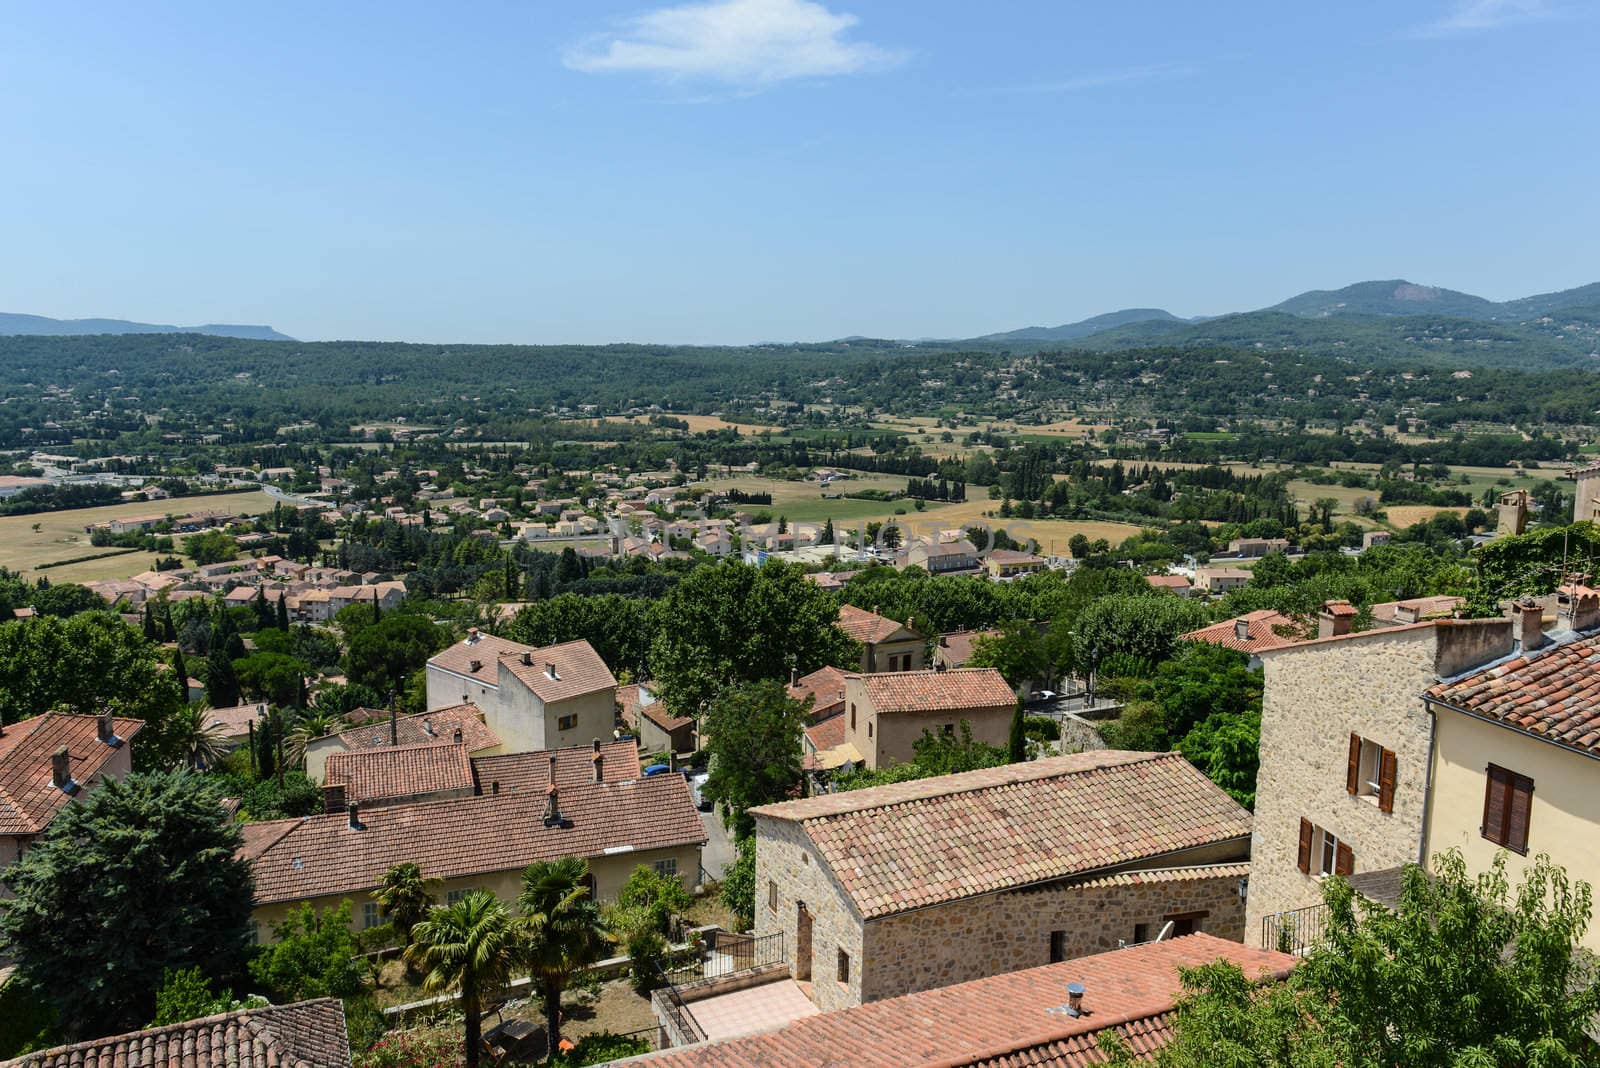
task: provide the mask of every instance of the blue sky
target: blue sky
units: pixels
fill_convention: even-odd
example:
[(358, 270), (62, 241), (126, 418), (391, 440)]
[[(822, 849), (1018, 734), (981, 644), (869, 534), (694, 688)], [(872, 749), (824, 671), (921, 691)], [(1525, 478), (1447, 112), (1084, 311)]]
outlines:
[(1600, 280), (1599, 4), (1591, 0), (1342, 0), (1336, 3), (855, 0), (262, 4), (18, 2), (0, 6), (0, 311), (169, 322), (267, 322), (296, 337), (529, 342), (742, 342), (847, 336), (963, 336), (1152, 304), (1185, 315), (1260, 307), (1305, 289), (1396, 276), (1502, 299)]

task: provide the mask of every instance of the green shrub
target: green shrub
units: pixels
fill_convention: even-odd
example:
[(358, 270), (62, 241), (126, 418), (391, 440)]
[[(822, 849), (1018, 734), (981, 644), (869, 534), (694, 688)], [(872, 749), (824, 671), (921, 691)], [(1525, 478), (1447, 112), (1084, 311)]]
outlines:
[(645, 927), (634, 931), (628, 936), (625, 946), (630, 959), (630, 978), (632, 987), (642, 998), (662, 984), (660, 970), (665, 961), (668, 947), (665, 939), (656, 929)]
[(574, 1048), (551, 1059), (549, 1063), (553, 1068), (579, 1068), (583, 1066), (602, 1064), (606, 1062), (649, 1052), (651, 1045), (643, 1038), (620, 1035), (610, 1032), (598, 1032), (585, 1036), (577, 1041)]

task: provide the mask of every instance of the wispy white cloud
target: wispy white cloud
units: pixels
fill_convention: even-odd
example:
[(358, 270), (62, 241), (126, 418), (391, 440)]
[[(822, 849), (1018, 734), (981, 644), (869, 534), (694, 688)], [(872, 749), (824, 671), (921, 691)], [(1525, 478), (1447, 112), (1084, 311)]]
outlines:
[(1419, 28), (1416, 33), (1421, 36), (1438, 36), (1487, 31), (1503, 27), (1555, 18), (1558, 12), (1543, 0), (1456, 0), (1454, 8), (1442, 17)]
[(959, 95), (978, 96), (1073, 93), (1155, 80), (1187, 77), (1195, 73), (1194, 68), (1185, 64), (1167, 64), (1147, 65), (1090, 73), (1059, 79), (1049, 79), (1012, 85), (965, 90)]
[(737, 86), (761, 86), (795, 78), (835, 76), (889, 68), (904, 61), (906, 53), (846, 38), (859, 20), (854, 15), (833, 12), (814, 0), (711, 0), (663, 8), (628, 20), (616, 34), (603, 34), (569, 48), (564, 57), (566, 67), (590, 73), (641, 72), (669, 81), (710, 81)]

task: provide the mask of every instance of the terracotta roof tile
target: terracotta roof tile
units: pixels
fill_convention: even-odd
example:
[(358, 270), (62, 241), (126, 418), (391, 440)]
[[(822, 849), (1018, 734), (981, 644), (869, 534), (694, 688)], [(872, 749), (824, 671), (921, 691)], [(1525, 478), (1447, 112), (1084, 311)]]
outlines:
[(428, 664), (490, 686), (498, 686), (502, 664), (544, 702), (555, 702), (616, 686), (616, 681), (603, 661), (587, 641), (581, 640), (536, 648), (487, 634), (475, 633), (430, 658)]
[[(1068, 1068), (1105, 1063), (1095, 1035), (1113, 1026), (1138, 1054), (1158, 1048), (1170, 1039), (1170, 1013), (1182, 992), (1179, 969), (1222, 959), (1237, 963), (1252, 980), (1280, 979), (1297, 964), (1293, 956), (1249, 947), (1205, 934), (1194, 934), (873, 1002), (833, 1012), (803, 1017), (776, 1031), (670, 1050), (640, 1060), (653, 1068), (981, 1068)], [(1074, 1017), (1060, 1011), (1067, 1002), (1067, 983), (1083, 983), (1085, 1015)]]
[(843, 744), (846, 738), (846, 718), (842, 711), (821, 720), (806, 728), (805, 735), (815, 751), (819, 752)]
[(1096, 751), (809, 798), (751, 809), (757, 817), (799, 822), (863, 918), (868, 919), (991, 892), (1085, 874), (1178, 850), (1247, 837), (1251, 828), (1249, 814), (1179, 754)]
[(263, 719), (267, 711), (266, 703), (259, 702), (224, 708), (215, 708), (207, 710), (205, 714), (205, 722), (218, 728), (224, 736), (231, 737), (248, 735), (250, 723)]
[[(98, 717), (49, 713), (4, 726), (0, 739), (0, 835), (30, 835), (42, 832), (74, 796), (81, 796), (82, 787), (93, 784), (111, 758), (143, 728), (143, 721), (135, 719), (113, 719), (114, 745), (99, 741)], [(80, 789), (69, 794), (53, 784), (53, 754), (64, 746), (68, 751), (70, 776)]]
[(1474, 715), (1495, 720), (1515, 729), (1591, 755), (1600, 755), (1600, 634), (1518, 656), (1497, 665), (1433, 687), (1426, 693), (1427, 698)]
[[(558, 788), (592, 783), (593, 777), (593, 746), (577, 746), (559, 749), (512, 754), (501, 754), (473, 758), (472, 765), (479, 793), (490, 794), (492, 783), (498, 783), (501, 793), (523, 790), (536, 792), (541, 799), (550, 783), (551, 758), (555, 757), (555, 780)], [(640, 778), (641, 773), (638, 749), (634, 739), (605, 743), (600, 747), (602, 776), (605, 782), (623, 782)]]
[(988, 630), (964, 630), (949, 632), (939, 636), (936, 654), (951, 666), (960, 667), (970, 660), (979, 638), (998, 637), (1003, 633), (998, 628)]
[(805, 704), (813, 717), (826, 713), (831, 709), (842, 707), (845, 680), (853, 674), (831, 666), (825, 667), (801, 677), (793, 684), (786, 687), (788, 696)]
[(841, 607), (837, 624), (848, 636), (863, 644), (885, 642), (905, 629), (900, 623), (872, 612), (846, 604)]
[[(1297, 644), (1303, 637), (1299, 624), (1295, 619), (1272, 610), (1261, 610), (1219, 622), (1184, 634), (1182, 640), (1205, 642), (1248, 653)], [(1237, 627), (1242, 621), (1247, 637), (1240, 638)]]
[[(399, 744), (403, 746), (452, 741), (456, 727), (463, 730), (463, 743), (469, 752), (477, 752), (500, 745), (500, 739), (483, 721), (482, 714), (475, 704), (467, 703), (419, 714), (397, 717), (395, 726)], [(350, 749), (365, 749), (390, 746), (390, 728), (386, 714), (379, 713), (377, 718), (362, 726), (341, 732), (336, 736)]]
[(396, 798), (416, 797), (472, 789), (474, 783), (471, 763), (466, 746), (445, 742), (363, 749), (328, 754), (325, 766), (324, 787), (343, 787), (345, 802), (365, 802)]
[(869, 698), (877, 713), (912, 712), (985, 708), (1012, 708), (1016, 702), (1016, 693), (994, 668), (963, 668), (948, 670), (928, 670), (866, 674), (861, 677)]
[(427, 877), (449, 879), (522, 868), (536, 860), (573, 856), (589, 857), (702, 843), (707, 838), (683, 775), (662, 775), (625, 782), (559, 788), (558, 801), (564, 821), (562, 827), (545, 826), (545, 795), (524, 791), (409, 804), (360, 812), (360, 829), (351, 828), (344, 813), (250, 824), (239, 854), (252, 862), (257, 905), (371, 891), (387, 868), (404, 860), (418, 863)]
[(349, 1068), (351, 1062), (342, 1004), (336, 999), (326, 998), (284, 1005), (240, 1010), (173, 1025), (93, 1040), (32, 1053), (0, 1063), (0, 1068), (222, 1068)]

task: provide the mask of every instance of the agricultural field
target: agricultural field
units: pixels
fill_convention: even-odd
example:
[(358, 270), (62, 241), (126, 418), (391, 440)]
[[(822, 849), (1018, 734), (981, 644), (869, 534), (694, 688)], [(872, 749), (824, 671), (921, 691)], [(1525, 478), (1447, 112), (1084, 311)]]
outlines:
[(23, 573), (30, 578), (48, 576), (52, 582), (123, 578), (149, 569), (155, 557), (152, 553), (136, 552), (36, 571), (40, 564), (114, 550), (92, 546), (86, 528), (113, 518), (149, 514), (183, 515), (195, 511), (216, 509), (253, 514), (270, 512), (274, 502), (261, 490), (133, 503), (24, 515), (0, 517), (0, 565)]
[(1465, 514), (1469, 509), (1461, 507), (1440, 507), (1424, 505), (1391, 505), (1384, 508), (1389, 525), (1400, 530), (1420, 522), (1425, 522), (1437, 514), (1444, 512), (1454, 513), (1459, 516)]
[[(719, 417), (705, 415), (670, 413), (670, 417), (688, 423), (690, 433), (702, 433), (716, 430), (731, 429), (744, 436), (751, 436), (773, 428), (763, 425), (746, 424), (729, 422)], [(569, 422), (593, 425), (600, 423), (632, 423), (636, 425), (649, 425), (649, 418), (644, 416), (607, 416), (602, 418), (566, 420)]]

